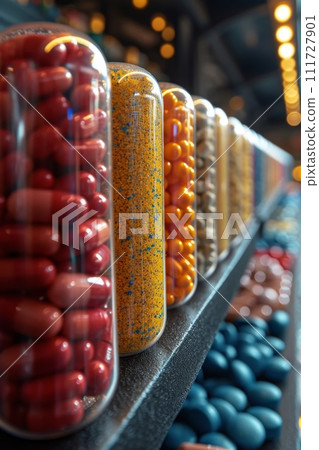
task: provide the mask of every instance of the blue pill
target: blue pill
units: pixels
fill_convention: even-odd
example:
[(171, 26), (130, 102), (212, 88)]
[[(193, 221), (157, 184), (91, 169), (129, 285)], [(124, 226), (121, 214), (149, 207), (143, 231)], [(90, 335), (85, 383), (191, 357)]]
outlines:
[(204, 387), (196, 383), (193, 383), (187, 397), (187, 399), (191, 401), (194, 400), (199, 400), (203, 399), (206, 400), (207, 398), (207, 393)]
[(195, 443), (197, 438), (196, 433), (190, 427), (186, 425), (181, 423), (176, 422), (172, 424), (172, 425), (167, 434), (165, 438), (162, 446), (163, 450), (175, 450), (184, 442)]
[(203, 386), (206, 390), (209, 398), (213, 396), (214, 389), (218, 386), (226, 385), (230, 385), (231, 382), (230, 379), (226, 378), (209, 378), (204, 381)]
[(256, 376), (258, 376), (262, 371), (264, 367), (264, 360), (260, 351), (255, 345), (244, 345), (239, 348), (238, 353), (238, 359), (239, 359), (244, 362), (249, 366)]
[(238, 335), (237, 329), (233, 323), (230, 323), (224, 322), (221, 326), (219, 330), (223, 335), (225, 340), (225, 343), (228, 345), (232, 345), (236, 343), (237, 339), (237, 333)]
[(228, 434), (231, 438), (238, 446), (247, 450), (254, 450), (260, 448), (264, 442), (266, 437), (265, 429), (263, 425), (260, 420), (253, 416), (247, 413), (239, 413), (228, 425)]
[(243, 391), (234, 386), (230, 385), (223, 385), (221, 386), (217, 386), (213, 391), (213, 397), (215, 397), (223, 399), (227, 401), (233, 405), (237, 411), (241, 411), (245, 409), (247, 405), (247, 397)]
[(268, 332), (268, 324), (264, 319), (257, 317), (251, 317), (246, 319), (242, 318), (238, 318), (234, 323), (237, 327), (239, 327), (250, 324), (254, 326), (255, 328), (263, 330), (266, 335)]
[(211, 348), (212, 349), (219, 351), (222, 351), (225, 345), (225, 339), (222, 333), (218, 332), (216, 334), (213, 342)]
[(221, 353), (215, 350), (210, 350), (208, 353), (203, 365), (203, 370), (205, 377), (214, 376), (222, 376), (227, 374), (228, 368), (228, 362), (225, 356)]
[(258, 381), (250, 387), (247, 391), (248, 400), (252, 406), (263, 406), (272, 409), (277, 409), (280, 403), (282, 397), (282, 393), (280, 389), (275, 385), (271, 383), (264, 381)]
[(195, 381), (200, 384), (203, 384), (204, 380), (204, 374), (202, 369), (201, 368), (197, 376)]
[(200, 435), (218, 430), (221, 424), (221, 419), (219, 414), (216, 408), (206, 401), (201, 400), (200, 402), (190, 402), (185, 409), (184, 415), (183, 416), (186, 423), (194, 429)]
[(266, 432), (266, 440), (272, 440), (276, 439), (280, 436), (282, 428), (282, 419), (280, 415), (276, 412), (268, 408), (257, 406), (255, 406), (248, 409), (247, 412), (255, 417), (260, 420), (264, 427)]
[(237, 349), (241, 347), (241, 345), (250, 344), (255, 344), (256, 340), (255, 336), (254, 336), (250, 333), (243, 332), (239, 331), (237, 338)]
[(257, 328), (248, 324), (244, 325), (242, 325), (239, 330), (240, 330), (240, 332), (251, 334), (255, 337), (257, 341), (262, 341), (265, 336), (265, 331), (262, 329)]
[(272, 357), (274, 353), (273, 349), (266, 343), (266, 340), (265, 343), (260, 343), (256, 344), (256, 348), (258, 348), (262, 354), (262, 355), (266, 360)]
[(284, 341), (278, 338), (273, 336), (269, 336), (268, 338), (267, 336), (268, 346), (269, 344), (271, 348), (280, 353), (283, 353), (285, 349), (285, 345)]
[(285, 311), (284, 311), (279, 310), (274, 313), (269, 321), (269, 326), (270, 334), (279, 338), (283, 338), (289, 326), (290, 322), (290, 318), (289, 314)]
[(237, 356), (237, 352), (236, 348), (232, 345), (226, 345), (223, 351), (223, 353), (229, 361), (230, 361), (236, 358)]
[(288, 361), (279, 356), (274, 356), (268, 360), (265, 368), (263, 372), (263, 378), (267, 380), (267, 381), (276, 382), (280, 382), (286, 379), (286, 378), (290, 371), (291, 366), (290, 365)]
[(227, 401), (223, 399), (219, 398), (211, 398), (213, 399), (209, 399), (209, 403), (213, 405), (215, 407), (219, 414), (221, 419), (221, 423), (220, 430), (221, 431), (225, 432), (227, 428), (227, 424), (234, 418), (237, 413), (237, 412), (233, 405)]
[(199, 443), (203, 444), (221, 447), (224, 449), (224, 448), (228, 450), (237, 450), (237, 446), (227, 437), (223, 434), (214, 432), (214, 433), (205, 434), (200, 438)]
[(236, 386), (245, 390), (255, 382), (256, 380), (255, 376), (253, 372), (249, 366), (241, 360), (236, 359), (230, 362), (230, 372)]

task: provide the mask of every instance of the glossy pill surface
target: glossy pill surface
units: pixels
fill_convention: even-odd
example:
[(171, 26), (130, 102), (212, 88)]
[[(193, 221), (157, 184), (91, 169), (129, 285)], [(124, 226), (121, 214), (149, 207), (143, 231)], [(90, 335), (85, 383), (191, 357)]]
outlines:
[(253, 406), (263, 406), (272, 409), (277, 409), (280, 403), (282, 397), (282, 393), (280, 389), (275, 385), (271, 383), (264, 381), (258, 381), (250, 387), (247, 391), (247, 395), (250, 403)]
[(228, 424), (228, 432), (230, 436), (239, 446), (244, 448), (248, 450), (254, 450), (260, 448), (264, 442), (266, 438), (266, 434), (265, 429), (261, 421), (252, 415), (247, 413), (240, 413)]

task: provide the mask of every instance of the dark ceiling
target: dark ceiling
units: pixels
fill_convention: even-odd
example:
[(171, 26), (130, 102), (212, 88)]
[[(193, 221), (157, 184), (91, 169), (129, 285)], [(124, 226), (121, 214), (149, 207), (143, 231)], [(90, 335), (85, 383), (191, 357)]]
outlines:
[[(143, 9), (133, 8), (131, 0), (58, 0), (54, 1), (62, 15), (67, 11), (83, 12), (88, 17), (94, 12), (102, 12), (106, 19), (106, 35), (115, 37), (122, 47), (136, 46), (139, 50), (141, 57), (138, 65), (143, 65), (159, 79), (166, 79), (181, 85), (192, 93), (206, 97), (216, 106), (223, 108), (230, 115), (237, 116), (243, 123), (250, 125), (256, 121), (253, 128), (293, 154), (299, 159), (300, 147), (300, 127), (292, 127), (287, 124), (283, 98), (279, 98), (282, 94), (282, 83), (271, 11), (267, 0), (149, 0), (148, 6)], [(160, 34), (153, 31), (150, 25), (151, 17), (157, 13), (165, 14), (168, 22), (174, 26), (176, 33), (173, 43), (175, 47), (175, 54), (172, 59), (164, 60), (158, 52), (163, 41)], [(27, 8), (19, 6), (15, 0), (0, 0), (5, 4), (0, 9), (0, 19), (2, 26), (29, 20)], [(237, 110), (231, 107), (230, 99), (234, 96), (243, 97), (243, 107)], [(112, 54), (111, 49), (106, 46), (106, 53), (109, 60), (121, 60), (120, 56)], [(293, 0), (299, 4), (301, 0)], [(294, 26), (296, 21), (295, 13)]]

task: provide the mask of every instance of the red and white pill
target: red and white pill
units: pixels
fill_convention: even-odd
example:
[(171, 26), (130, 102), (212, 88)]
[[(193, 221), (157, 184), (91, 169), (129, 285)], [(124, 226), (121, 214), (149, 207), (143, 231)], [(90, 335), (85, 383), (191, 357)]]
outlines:
[(108, 278), (91, 276), (81, 273), (58, 273), (54, 282), (47, 292), (48, 297), (52, 303), (64, 309), (71, 307), (74, 308), (95, 308), (107, 304), (111, 295), (111, 284)]

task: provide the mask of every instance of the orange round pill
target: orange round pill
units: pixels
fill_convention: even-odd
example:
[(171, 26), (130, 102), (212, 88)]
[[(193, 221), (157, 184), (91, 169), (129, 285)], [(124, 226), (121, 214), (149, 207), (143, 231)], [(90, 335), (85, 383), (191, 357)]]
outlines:
[(174, 117), (178, 119), (179, 121), (184, 122), (187, 118), (188, 120), (189, 113), (188, 115), (188, 110), (182, 105), (177, 105), (174, 110)]
[(166, 161), (165, 159), (164, 164), (164, 175), (166, 176), (171, 172), (172, 166), (172, 165), (170, 161)]
[(187, 214), (189, 218), (187, 219), (186, 224), (187, 225), (191, 224), (195, 219), (195, 212), (192, 206), (188, 206), (185, 210), (182, 210), (182, 214), (181, 217), (183, 217), (185, 213), (186, 214)]
[(175, 302), (175, 298), (173, 294), (171, 293), (167, 293), (166, 296), (166, 300), (167, 306), (173, 305)]
[(173, 191), (171, 191), (171, 195), (172, 203), (178, 206), (179, 208), (184, 209), (193, 204), (195, 197), (193, 192), (184, 187), (181, 187)]
[(178, 261), (181, 266), (183, 270), (183, 272), (186, 272), (194, 281), (196, 271), (195, 270), (194, 266), (185, 258), (184, 257), (180, 257), (180, 259), (178, 259)]
[(168, 92), (163, 95), (163, 97), (164, 109), (169, 111), (177, 105), (178, 101), (178, 100), (174, 93), (172, 92)]
[(167, 242), (167, 253), (172, 256), (178, 255), (183, 252), (183, 243), (181, 240), (177, 239), (169, 239), (165, 242)]
[(173, 293), (175, 297), (175, 302), (177, 302), (183, 300), (185, 296), (185, 289), (181, 287), (175, 287)]
[(174, 278), (179, 277), (182, 273), (182, 268), (178, 262), (173, 258), (171, 257), (167, 257), (166, 260), (166, 273), (170, 276)]
[(180, 145), (181, 149), (181, 155), (182, 157), (186, 157), (190, 156), (190, 145), (189, 141), (185, 140), (181, 140), (183, 141), (179, 141), (178, 144)]
[(186, 140), (191, 141), (193, 140), (194, 132), (193, 126), (189, 125), (190, 126), (182, 126), (182, 124), (181, 123), (181, 127), (177, 137), (178, 137), (178, 140)]
[(193, 225), (187, 225), (187, 228), (190, 235), (194, 238), (195, 238), (195, 229)]
[[(165, 207), (165, 223), (171, 224), (177, 222), (177, 219), (180, 220), (182, 216), (182, 212), (181, 209), (174, 205), (169, 205)], [(172, 215), (173, 213), (173, 217)]]
[(172, 165), (172, 167), (171, 176), (181, 180), (187, 180), (189, 176), (189, 170), (192, 170), (185, 162), (181, 161), (175, 161)]
[(173, 280), (175, 279), (169, 276), (166, 276), (166, 290), (172, 292), (176, 284), (175, 280)]
[(185, 290), (186, 290), (186, 294), (189, 294), (193, 291), (194, 287), (194, 283), (192, 282), (190, 283), (189, 283)]
[(182, 276), (177, 278), (176, 283), (178, 287), (187, 288), (192, 282), (192, 278), (187, 274), (182, 275)]
[(190, 263), (194, 266), (195, 264), (195, 256), (192, 254), (189, 254), (185, 255), (185, 256)]
[(188, 240), (184, 241), (183, 246), (183, 251), (180, 253), (183, 253), (183, 255), (189, 254), (194, 252), (195, 250), (195, 242), (192, 238), (192, 240)]
[(182, 125), (180, 121), (174, 118), (170, 119), (166, 119), (164, 122), (164, 143), (167, 143), (171, 141), (177, 142), (177, 138), (181, 133), (182, 129)]
[(168, 142), (164, 147), (164, 156), (166, 160), (170, 161), (174, 161), (180, 158), (182, 152), (181, 148), (179, 144), (172, 142)]

